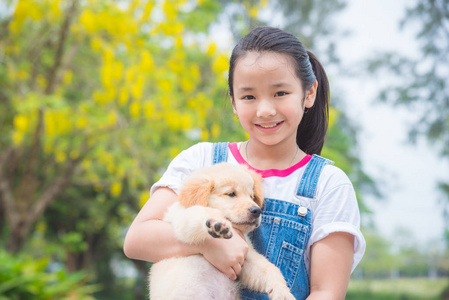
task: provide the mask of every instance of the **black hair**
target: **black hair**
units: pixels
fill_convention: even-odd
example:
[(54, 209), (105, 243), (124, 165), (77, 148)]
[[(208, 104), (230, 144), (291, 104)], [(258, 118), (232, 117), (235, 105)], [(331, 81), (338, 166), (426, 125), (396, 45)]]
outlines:
[(311, 88), (316, 80), (318, 82), (315, 103), (304, 115), (298, 127), (296, 141), (298, 146), (307, 154), (320, 154), (324, 144), (324, 141), (328, 126), (329, 112), (329, 84), (325, 70), (314, 54), (304, 48), (303, 44), (293, 35), (277, 28), (269, 27), (257, 27), (251, 31), (237, 43), (231, 54), (228, 78), (229, 95), (233, 98), (234, 94), (233, 87), (234, 70), (237, 61), (249, 51), (258, 52), (273, 52), (287, 55), (294, 63), (295, 73), (302, 83), (302, 87), (305, 92)]

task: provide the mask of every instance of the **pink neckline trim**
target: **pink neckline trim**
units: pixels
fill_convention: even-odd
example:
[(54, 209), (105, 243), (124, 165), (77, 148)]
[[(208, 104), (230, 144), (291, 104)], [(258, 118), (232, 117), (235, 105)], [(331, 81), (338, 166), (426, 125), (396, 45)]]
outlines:
[(287, 177), (295, 171), (302, 167), (308, 163), (312, 157), (311, 155), (306, 155), (301, 161), (294, 165), (286, 169), (282, 170), (275, 169), (261, 170), (256, 169), (250, 166), (247, 161), (245, 161), (241, 154), (239, 150), (236, 142), (232, 143), (229, 143), (229, 148), (232, 154), (236, 160), (239, 164), (243, 164), (262, 175), (263, 178), (272, 177)]

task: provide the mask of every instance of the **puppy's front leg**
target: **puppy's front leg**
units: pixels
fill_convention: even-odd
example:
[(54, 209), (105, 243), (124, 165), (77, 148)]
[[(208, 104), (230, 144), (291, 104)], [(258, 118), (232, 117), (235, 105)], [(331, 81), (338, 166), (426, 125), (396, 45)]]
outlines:
[(209, 207), (201, 206), (193, 206), (186, 208), (179, 203), (175, 203), (169, 207), (165, 216), (164, 220), (172, 223), (175, 237), (179, 240), (189, 244), (201, 244), (210, 236), (218, 238), (228, 238), (232, 237), (231, 226), (232, 226), (230, 222), (226, 220), (218, 210)]
[(254, 250), (254, 248), (250, 248), (250, 249), (243, 265), (242, 270), (239, 276), (239, 279), (243, 286), (257, 292), (267, 293), (270, 299), (279, 300), (295, 300), (295, 297), (291, 293), (281, 272), (275, 265), (268, 261), (265, 257)]

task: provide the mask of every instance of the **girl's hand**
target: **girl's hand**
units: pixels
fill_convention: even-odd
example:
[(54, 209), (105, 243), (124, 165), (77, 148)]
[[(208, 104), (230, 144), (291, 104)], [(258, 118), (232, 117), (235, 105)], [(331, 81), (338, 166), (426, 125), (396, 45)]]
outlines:
[(233, 229), (233, 236), (229, 239), (222, 239), (210, 237), (205, 242), (200, 249), (200, 253), (204, 256), (206, 260), (232, 280), (236, 280), (237, 276), (240, 272), (248, 251), (249, 247), (244, 238), (242, 233), (238, 229)]

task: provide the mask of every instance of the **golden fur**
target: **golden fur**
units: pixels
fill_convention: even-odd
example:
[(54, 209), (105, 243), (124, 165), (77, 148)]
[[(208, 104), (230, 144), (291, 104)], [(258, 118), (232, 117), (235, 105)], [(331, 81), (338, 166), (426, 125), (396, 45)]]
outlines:
[(164, 220), (171, 222), (176, 238), (188, 244), (201, 244), (211, 236), (218, 238), (232, 238), (231, 227), (239, 229), (245, 236), (250, 248), (237, 281), (233, 281), (216, 269), (201, 255), (197, 255), (167, 259), (153, 265), (150, 272), (149, 282), (151, 300), (213, 299), (233, 300), (239, 298), (239, 291), (242, 286), (258, 292), (268, 293), (270, 299), (293, 300), (294, 296), (290, 292), (279, 269), (254, 250), (246, 234), (259, 226), (261, 221), (260, 208), (263, 204), (262, 179), (260, 175), (243, 166), (221, 163), (194, 172), (185, 182), (178, 197), (178, 201), (168, 208)]

